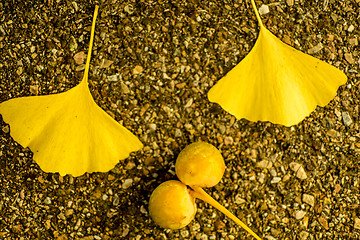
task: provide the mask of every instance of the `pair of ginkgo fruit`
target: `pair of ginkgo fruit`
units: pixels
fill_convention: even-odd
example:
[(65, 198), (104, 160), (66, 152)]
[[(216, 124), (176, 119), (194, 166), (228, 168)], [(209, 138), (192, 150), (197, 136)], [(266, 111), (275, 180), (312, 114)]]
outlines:
[(198, 198), (208, 203), (216, 208), (234, 221), (242, 227), (254, 237), (259, 240), (262, 239), (239, 219), (211, 197), (201, 188), (206, 187), (212, 187), (219, 183), (225, 171), (225, 164), (222, 156), (218, 149), (209, 143), (201, 142), (196, 142), (185, 147), (179, 154), (175, 164), (175, 171), (177, 176), (180, 181), (174, 180), (167, 181), (159, 185), (153, 192), (150, 197), (149, 204), (149, 213), (155, 223), (164, 228), (175, 229), (180, 229), (187, 225), (194, 219), (197, 209), (195, 199)]

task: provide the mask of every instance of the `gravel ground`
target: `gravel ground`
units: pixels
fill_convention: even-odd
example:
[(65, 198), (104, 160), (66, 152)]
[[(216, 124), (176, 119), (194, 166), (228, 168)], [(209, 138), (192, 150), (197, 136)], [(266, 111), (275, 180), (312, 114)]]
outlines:
[(194, 221), (182, 230), (165, 230), (156, 226), (149, 217), (147, 209), (150, 193), (163, 181), (175, 178), (174, 163), (179, 152), (187, 145), (198, 140), (208, 141), (220, 149), (226, 161), (226, 171), (221, 183), (206, 191), (241, 219), (264, 239), (360, 239), (360, 168), (358, 160), (360, 155), (359, 113), (360, 71), (359, 50), (360, 0), (316, 0), (257, 1), (257, 5), (268, 4), (270, 12), (262, 16), (265, 25), (284, 42), (340, 68), (349, 78), (347, 84), (339, 88), (337, 96), (325, 108), (318, 108), (300, 124), (292, 127), (238, 120), (207, 99), (206, 92), (247, 54), (255, 42), (258, 32), (255, 16), (248, 0), (216, 0), (202, 1), (190, 0), (160, 1), (112, 0), (99, 2), (50, 0), (44, 1), (32, 1), (0, 0), (0, 102), (16, 97), (57, 93), (70, 89), (81, 80), (84, 66), (83, 57), (87, 52), (94, 4), (100, 5), (89, 78), (91, 91), (97, 103), (111, 115), (141, 139), (145, 147), (121, 162), (109, 173), (91, 173), (76, 178), (43, 172), (33, 160), (31, 151), (20, 146), (10, 136), (10, 127), (0, 120), (0, 239), (252, 239), (247, 233), (233, 222), (207, 204), (198, 201), (198, 212)]

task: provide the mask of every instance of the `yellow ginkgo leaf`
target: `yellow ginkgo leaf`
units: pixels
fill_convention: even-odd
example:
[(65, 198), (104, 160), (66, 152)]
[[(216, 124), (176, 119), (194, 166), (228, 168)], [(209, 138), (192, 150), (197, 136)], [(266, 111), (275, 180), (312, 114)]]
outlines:
[(258, 12), (257, 12), (254, 0), (250, 0), (254, 9), (260, 26), (260, 32), (257, 40), (253, 48), (247, 56), (212, 87), (208, 93), (208, 97), (210, 101), (218, 103), (227, 111), (232, 114), (238, 119), (245, 118), (252, 121), (266, 121), (287, 126), (295, 125), (301, 121), (315, 109), (317, 105), (324, 106), (334, 97), (339, 86), (346, 83), (347, 79), (346, 75), (338, 69), (316, 58), (301, 52), (282, 42), (266, 28), (262, 23)]
[(94, 101), (88, 87), (88, 74), (95, 27), (95, 22), (98, 11), (98, 6), (96, 6), (93, 19), (89, 48), (85, 70), (83, 78), (79, 85), (65, 92), (57, 94), (17, 98), (9, 100), (0, 104), (0, 112), (5, 122), (9, 123), (11, 136), (24, 147), (29, 147), (33, 152), (33, 158), (45, 172), (58, 172), (62, 175), (69, 174), (76, 176), (82, 175), (86, 172), (101, 172), (110, 171), (120, 160), (129, 156), (130, 152), (142, 149), (142, 144), (138, 138), (103, 111)]

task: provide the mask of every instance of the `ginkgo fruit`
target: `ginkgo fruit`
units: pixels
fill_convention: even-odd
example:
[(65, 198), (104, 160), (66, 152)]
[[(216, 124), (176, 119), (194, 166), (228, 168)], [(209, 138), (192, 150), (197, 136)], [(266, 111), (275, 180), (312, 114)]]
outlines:
[[(149, 204), (149, 213), (155, 223), (164, 228), (177, 229), (184, 227), (190, 223), (195, 216), (196, 210), (196, 206), (195, 199), (198, 198), (208, 203), (223, 213), (242, 227), (256, 239), (261, 240), (261, 238), (239, 219), (209, 195), (201, 188), (204, 186), (214, 186), (220, 181), (224, 173), (224, 161), (220, 153), (215, 147), (210, 144), (202, 142), (198, 142), (189, 145), (180, 153), (175, 163), (176, 173), (180, 181), (170, 180), (159, 185), (153, 192), (150, 197)], [(212, 175), (215, 175), (215, 181)], [(201, 177), (202, 174), (206, 177)], [(208, 161), (205, 159), (211, 159)]]
[(224, 109), (239, 119), (244, 118), (253, 121), (266, 121), (287, 126), (295, 125), (301, 121), (313, 111), (314, 111), (317, 105), (324, 106), (328, 104), (335, 96), (339, 86), (346, 83), (347, 79), (346, 75), (335, 67), (316, 58), (301, 52), (282, 42), (264, 26), (258, 13), (256, 7), (254, 0), (251, 0), (260, 28), (259, 36), (253, 48), (247, 56), (212, 87), (208, 93), (208, 97), (211, 102), (216, 102)]
[(95, 102), (88, 87), (88, 77), (95, 27), (95, 23), (98, 12), (98, 6), (96, 6), (93, 18), (89, 47), (85, 70), (82, 81), (77, 86), (63, 93), (49, 95), (25, 97), (11, 99), (0, 104), (0, 112), (5, 122), (10, 124), (10, 133), (13, 138), (24, 147), (29, 147), (33, 153), (33, 158), (45, 172), (58, 172), (62, 175), (69, 174), (76, 176), (82, 175), (86, 172), (105, 172), (113, 168), (120, 160), (128, 157), (130, 152), (140, 150), (142, 145), (138, 138), (103, 111)]
[(220, 152), (217, 148), (210, 144), (205, 142), (195, 142), (185, 147), (179, 154), (175, 164), (175, 168), (176, 174), (181, 182), (187, 185), (196, 185), (202, 187), (211, 187), (216, 185), (221, 179), (225, 171), (225, 163), (223, 158)]
[(149, 202), (149, 213), (155, 223), (164, 228), (175, 229), (179, 229), (184, 227), (190, 223), (194, 218), (196, 213), (196, 209), (195, 198), (189, 193), (190, 189), (185, 185), (179, 181), (174, 180), (170, 180), (163, 183), (158, 186), (152, 193)]

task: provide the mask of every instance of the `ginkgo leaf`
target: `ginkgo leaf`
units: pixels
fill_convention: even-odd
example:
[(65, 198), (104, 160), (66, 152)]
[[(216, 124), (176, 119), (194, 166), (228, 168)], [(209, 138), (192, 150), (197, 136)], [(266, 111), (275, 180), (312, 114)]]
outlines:
[(347, 79), (346, 75), (335, 67), (316, 58), (301, 52), (282, 42), (266, 28), (262, 23), (258, 12), (257, 12), (254, 0), (250, 0), (254, 9), (260, 26), (260, 32), (257, 40), (253, 48), (247, 56), (212, 87), (208, 93), (208, 97), (211, 102), (215, 102), (221, 105), (225, 110), (234, 115), (238, 119), (245, 118), (252, 121), (266, 121), (287, 126), (295, 125), (301, 121), (313, 111), (318, 105), (323, 107), (329, 103), (335, 96), (339, 86), (346, 83)]
[(102, 172), (109, 171), (122, 159), (127, 158), (132, 151), (136, 151), (142, 148), (142, 143), (133, 134), (103, 111), (94, 101), (88, 87), (88, 74), (96, 19), (98, 10), (96, 5), (93, 20), (88, 55), (83, 79), (77, 86), (63, 93), (49, 95), (15, 98), (0, 104), (0, 112), (5, 122), (9, 123), (11, 136), (24, 147), (28, 147), (32, 150), (34, 159), (45, 172), (58, 172), (62, 175), (69, 174), (76, 176), (82, 175), (86, 172)]

